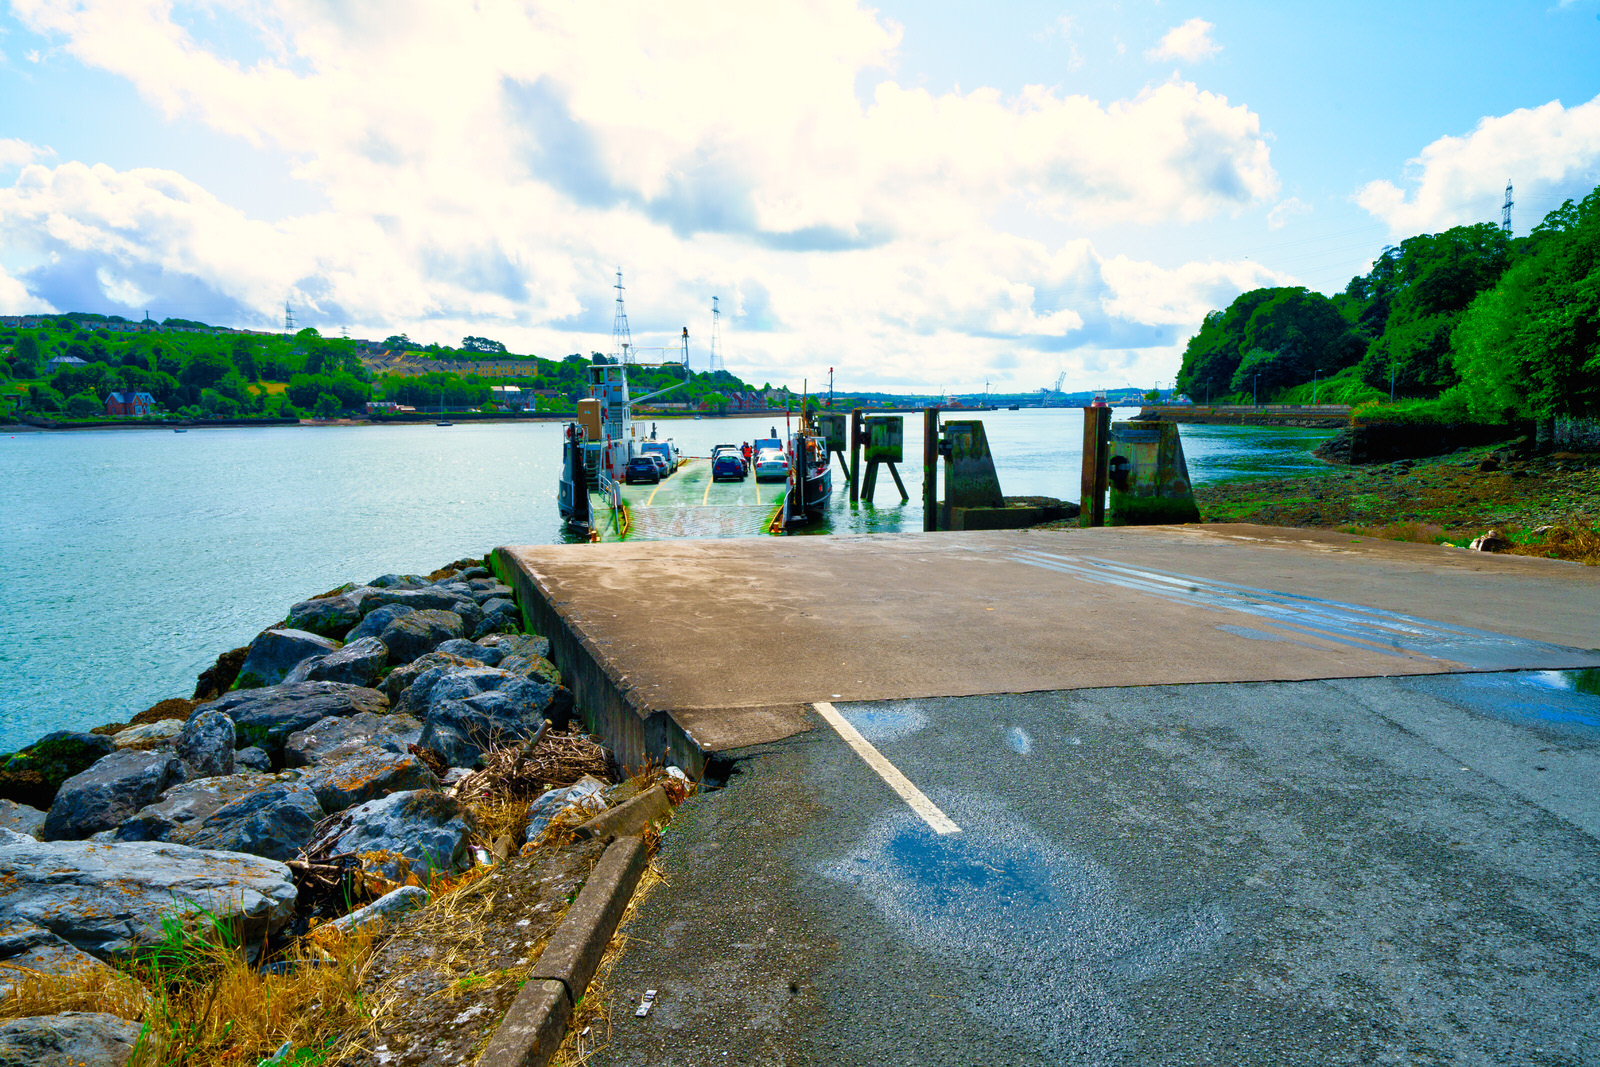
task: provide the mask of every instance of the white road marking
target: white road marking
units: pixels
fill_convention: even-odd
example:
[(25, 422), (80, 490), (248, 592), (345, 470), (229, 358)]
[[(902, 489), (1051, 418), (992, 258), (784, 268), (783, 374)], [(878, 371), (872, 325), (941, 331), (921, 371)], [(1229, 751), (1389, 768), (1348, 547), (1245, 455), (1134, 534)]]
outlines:
[(830, 702), (817, 702), (812, 705), (846, 743), (938, 834), (960, 833), (960, 828), (848, 722)]

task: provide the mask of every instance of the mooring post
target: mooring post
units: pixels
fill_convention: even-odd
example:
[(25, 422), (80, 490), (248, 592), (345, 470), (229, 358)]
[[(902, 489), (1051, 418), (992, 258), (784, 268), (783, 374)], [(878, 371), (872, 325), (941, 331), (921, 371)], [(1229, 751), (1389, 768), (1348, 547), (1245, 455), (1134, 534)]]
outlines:
[(924, 475), (923, 488), (924, 530), (929, 532), (938, 530), (937, 497), (937, 474), (939, 454), (939, 412), (937, 408), (927, 408), (924, 412)]
[(1110, 407), (1087, 406), (1083, 410), (1083, 449), (1080, 509), (1080, 527), (1097, 527), (1105, 525), (1105, 503), (1108, 486), (1108, 474), (1110, 439)]
[(849, 482), (849, 500), (852, 505), (857, 504), (859, 499), (859, 483), (858, 478), (863, 429), (863, 411), (859, 407), (852, 410), (850, 428), (850, 457), (847, 471)]

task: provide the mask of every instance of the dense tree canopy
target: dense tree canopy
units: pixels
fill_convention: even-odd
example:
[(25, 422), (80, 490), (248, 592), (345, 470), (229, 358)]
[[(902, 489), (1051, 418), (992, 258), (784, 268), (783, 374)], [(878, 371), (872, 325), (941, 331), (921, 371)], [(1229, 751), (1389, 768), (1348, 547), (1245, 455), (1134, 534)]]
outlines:
[(1514, 416), (1600, 415), (1600, 192), (1599, 188), (1577, 204), (1570, 201), (1551, 214), (1526, 238), (1515, 239), (1493, 223), (1481, 223), (1413, 237), (1382, 251), (1368, 271), (1331, 300), (1302, 289), (1257, 289), (1240, 295), (1226, 310), (1210, 312), (1187, 344), (1177, 385), (1192, 397), (1227, 393), (1248, 402), (1257, 383), (1261, 402), (1351, 365), (1367, 385), (1398, 396), (1460, 400), (1475, 417), (1498, 420)]

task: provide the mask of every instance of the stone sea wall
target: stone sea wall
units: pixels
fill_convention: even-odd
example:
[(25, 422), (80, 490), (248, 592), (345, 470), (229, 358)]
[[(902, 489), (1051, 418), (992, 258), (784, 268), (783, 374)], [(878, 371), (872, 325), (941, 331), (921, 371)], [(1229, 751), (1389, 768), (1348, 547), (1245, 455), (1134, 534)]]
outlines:
[(475, 813), (452, 790), (493, 750), (533, 742), (570, 721), (573, 704), (541, 636), (523, 633), (512, 592), (475, 561), (462, 561), (426, 577), (386, 575), (293, 604), (283, 622), (221, 657), (200, 679), (192, 697), (167, 699), (125, 724), (53, 733), (0, 760), (0, 998), (29, 971), (66, 975), (126, 960), (162, 941), (162, 918), (193, 909), (208, 913), (247, 945), (266, 947), (306, 926), (328, 895), (308, 892), (308, 873), (341, 863), (401, 883), (461, 870), (475, 863)]

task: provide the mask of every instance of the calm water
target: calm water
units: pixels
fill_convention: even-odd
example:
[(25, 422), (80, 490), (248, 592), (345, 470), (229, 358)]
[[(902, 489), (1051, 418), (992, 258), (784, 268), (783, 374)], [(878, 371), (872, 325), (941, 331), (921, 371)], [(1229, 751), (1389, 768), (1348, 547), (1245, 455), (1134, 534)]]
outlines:
[[(290, 604), (349, 580), (362, 581), (387, 572), (423, 571), (509, 543), (553, 543), (563, 539), (554, 496), (560, 461), (559, 424), (419, 426), (120, 431), (0, 435), (0, 563), (0, 752), (14, 750), (49, 730), (123, 721), (166, 696), (188, 696), (201, 669), (283, 616)], [(1082, 413), (1057, 410), (982, 413), (1005, 494), (1078, 498)], [(1328, 432), (1185, 426), (1182, 432), (1192, 478), (1202, 482), (1316, 466), (1309, 452)], [(906, 416), (908, 462), (900, 468), (912, 501), (900, 506), (891, 478), (880, 477), (876, 503), (851, 510), (836, 466), (832, 530), (853, 533), (921, 530), (921, 417)], [(688, 455), (707, 455), (712, 444), (761, 437), (771, 420), (677, 420), (658, 424)]]

